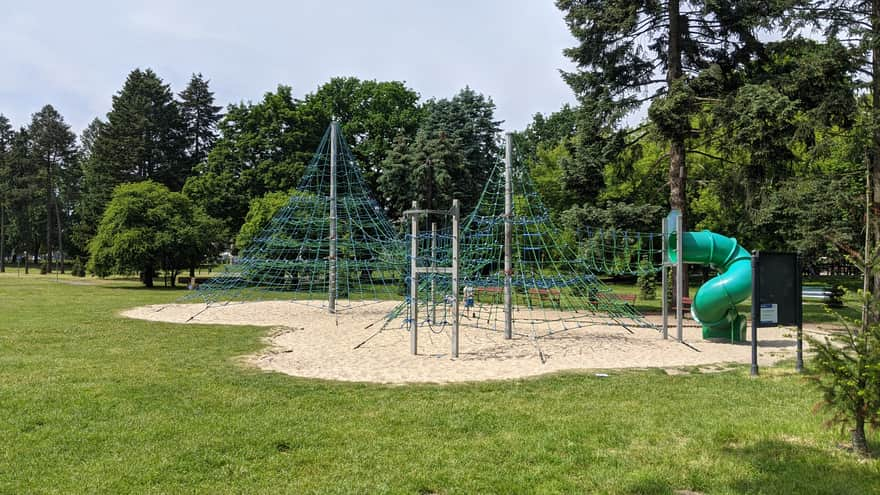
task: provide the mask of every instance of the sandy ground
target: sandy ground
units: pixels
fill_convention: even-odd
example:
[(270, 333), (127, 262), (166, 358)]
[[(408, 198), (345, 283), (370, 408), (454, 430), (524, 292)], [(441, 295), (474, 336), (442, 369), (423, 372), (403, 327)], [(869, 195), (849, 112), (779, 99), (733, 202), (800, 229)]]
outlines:
[[(268, 347), (260, 354), (248, 357), (248, 361), (259, 368), (304, 377), (349, 381), (389, 383), (442, 383), (520, 378), (567, 370), (596, 370), (630, 368), (662, 368), (673, 374), (682, 367), (699, 366), (707, 370), (717, 369), (717, 363), (750, 363), (750, 345), (706, 341), (701, 338), (699, 325), (688, 319), (684, 330), (685, 345), (671, 339), (663, 340), (657, 330), (650, 328), (632, 328), (633, 334), (611, 321), (592, 321), (590, 325), (535, 339), (528, 335), (534, 333), (527, 328), (517, 328), (518, 335), (507, 341), (500, 332), (463, 326), (460, 333), (460, 357), (451, 359), (449, 331), (423, 327), (419, 333), (418, 356), (410, 353), (409, 332), (402, 328), (402, 320), (396, 320), (379, 331), (389, 310), (395, 306), (394, 302), (375, 303), (332, 316), (320, 307), (282, 301), (263, 301), (207, 307), (203, 304), (176, 304), (139, 307), (123, 312), (125, 317), (174, 323), (252, 325), (273, 327), (267, 338)], [(759, 328), (759, 365), (767, 365), (795, 354), (793, 329)], [(659, 318), (648, 318), (653, 323), (659, 325)], [(676, 334), (673, 326), (669, 335)], [(543, 335), (539, 328), (534, 334)]]

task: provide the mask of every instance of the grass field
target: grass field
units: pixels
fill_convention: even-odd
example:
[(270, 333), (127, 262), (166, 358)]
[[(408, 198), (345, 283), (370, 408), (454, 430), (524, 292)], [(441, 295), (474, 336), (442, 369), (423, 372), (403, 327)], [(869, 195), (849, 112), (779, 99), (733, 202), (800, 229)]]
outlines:
[(0, 276), (0, 493), (668, 493), (685, 489), (705, 493), (803, 493), (864, 494), (880, 492), (880, 461), (860, 461), (838, 445), (847, 438), (821, 426), (824, 418), (809, 411), (819, 396), (786, 366), (762, 369), (762, 377), (752, 380), (743, 366), (725, 373), (668, 375), (660, 370), (612, 372), (604, 379), (591, 374), (566, 374), (526, 380), (447, 386), (389, 386), (324, 382), (262, 372), (242, 366), (238, 357), (257, 351), (268, 329), (252, 327), (184, 326), (122, 319), (115, 314), (125, 307), (174, 301), (183, 291), (139, 288), (135, 282), (113, 281), (81, 285), (82, 281), (53, 275), (17, 277), (14, 273)]

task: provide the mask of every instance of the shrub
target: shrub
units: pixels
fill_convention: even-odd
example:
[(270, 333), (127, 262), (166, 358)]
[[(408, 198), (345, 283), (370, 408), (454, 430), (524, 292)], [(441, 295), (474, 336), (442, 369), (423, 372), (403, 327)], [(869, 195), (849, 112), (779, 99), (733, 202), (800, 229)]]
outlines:
[(71, 268), (71, 275), (78, 277), (85, 277), (86, 275), (85, 267), (80, 257), (76, 257), (73, 264)]
[(656, 279), (656, 274), (651, 263), (647, 261), (643, 261), (640, 265), (640, 274), (637, 280), (637, 286), (639, 289), (640, 297), (645, 300), (654, 300), (656, 297), (657, 288)]

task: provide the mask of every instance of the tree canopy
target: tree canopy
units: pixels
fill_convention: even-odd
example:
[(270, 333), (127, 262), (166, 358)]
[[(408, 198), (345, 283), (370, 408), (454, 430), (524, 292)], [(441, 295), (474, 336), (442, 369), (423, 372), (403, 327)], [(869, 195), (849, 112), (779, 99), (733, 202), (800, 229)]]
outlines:
[(144, 285), (152, 287), (156, 270), (174, 271), (193, 266), (212, 253), (211, 245), (219, 241), (219, 225), (181, 193), (173, 192), (163, 185), (149, 180), (117, 186), (103, 215), (96, 235), (89, 244), (89, 270), (99, 276), (139, 273)]

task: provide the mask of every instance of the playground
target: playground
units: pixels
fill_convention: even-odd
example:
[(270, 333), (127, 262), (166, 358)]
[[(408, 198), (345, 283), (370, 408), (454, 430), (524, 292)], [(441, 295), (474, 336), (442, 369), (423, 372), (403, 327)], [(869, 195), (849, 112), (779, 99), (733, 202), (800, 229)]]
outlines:
[[(771, 364), (796, 356), (802, 324), (794, 319), (761, 331), (759, 345), (747, 346), (746, 319), (736, 306), (752, 295), (752, 256), (733, 238), (710, 232), (684, 232), (676, 210), (663, 221), (661, 239), (622, 240), (626, 260), (644, 271), (662, 271), (661, 316), (645, 317), (630, 303), (634, 300), (615, 294), (598, 275), (608, 275), (608, 260), (565, 242), (517, 155), (513, 136), (507, 133), (504, 161), (495, 168), (474, 211), (464, 216), (456, 199), (450, 209), (420, 209), (416, 202), (402, 215), (406, 234), (401, 237), (374, 199), (335, 121), (330, 124), (298, 189), (255, 238), (237, 262), (176, 303), (136, 308), (121, 313), (126, 317), (182, 324), (256, 325), (273, 328), (266, 350), (245, 359), (261, 369), (309, 378), (386, 383), (444, 383), (522, 378), (563, 371), (597, 369), (711, 367), (733, 363)], [(669, 297), (672, 272), (676, 287), (682, 287), (685, 262), (711, 266), (719, 272), (695, 293), (687, 319), (684, 291)], [(790, 275), (792, 285), (782, 291), (800, 293), (800, 278)]]

